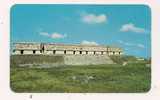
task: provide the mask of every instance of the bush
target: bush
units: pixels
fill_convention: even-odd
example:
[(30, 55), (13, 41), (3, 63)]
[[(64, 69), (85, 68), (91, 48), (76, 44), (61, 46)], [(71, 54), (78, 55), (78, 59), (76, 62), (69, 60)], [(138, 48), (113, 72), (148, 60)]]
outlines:
[(110, 56), (110, 57), (115, 63), (119, 64), (123, 64), (123, 62), (133, 62), (137, 61), (136, 57), (132, 56)]

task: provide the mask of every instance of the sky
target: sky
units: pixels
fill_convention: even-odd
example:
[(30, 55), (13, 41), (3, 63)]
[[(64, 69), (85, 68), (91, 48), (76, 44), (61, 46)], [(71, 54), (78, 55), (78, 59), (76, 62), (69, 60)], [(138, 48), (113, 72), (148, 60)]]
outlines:
[(132, 55), (140, 57), (144, 57), (146, 58), (151, 57), (151, 12), (149, 7), (144, 5), (85, 5), (77, 5), (61, 4), (53, 5), (55, 4), (41, 5), (28, 4), (24, 5), (14, 5), (11, 9), (11, 14), (10, 18), (11, 22), (10, 24), (11, 32), (11, 43), (18, 42), (33, 42), (56, 43), (74, 44), (93, 45), (109, 45), (119, 47), (121, 47), (126, 55)]

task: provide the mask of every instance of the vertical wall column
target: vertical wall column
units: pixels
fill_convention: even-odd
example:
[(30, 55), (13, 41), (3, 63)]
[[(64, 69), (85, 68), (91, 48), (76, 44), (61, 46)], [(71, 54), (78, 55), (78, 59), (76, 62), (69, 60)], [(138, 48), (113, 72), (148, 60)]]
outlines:
[(73, 51), (71, 50), (64, 50), (67, 51), (63, 53), (69, 54), (73, 54)]
[(92, 51), (88, 51), (89, 56), (90, 55), (94, 55), (94, 52)]
[(80, 53), (79, 51), (75, 51), (76, 56), (77, 54), (81, 54)]

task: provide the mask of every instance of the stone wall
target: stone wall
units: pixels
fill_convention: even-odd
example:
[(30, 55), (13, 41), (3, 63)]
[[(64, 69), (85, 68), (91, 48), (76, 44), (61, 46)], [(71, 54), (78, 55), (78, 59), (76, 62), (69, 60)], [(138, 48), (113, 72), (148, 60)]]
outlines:
[(52, 67), (64, 65), (64, 58), (63, 56), (59, 56), (58, 54), (58, 56), (42, 55), (11, 55), (10, 60), (11, 66), (27, 67)]
[(26, 50), (40, 50), (41, 49), (40, 46), (42, 44), (38, 43), (17, 43), (15, 44), (14, 45), (16, 50), (23, 50), (21, 49)]
[(12, 64), (20, 67), (56, 67), (72, 65), (91, 65), (108, 64), (114, 64), (114, 62), (109, 58), (111, 57), (107, 56), (103, 55), (104, 56), (98, 55), (93, 55), (95, 56), (91, 55), (12, 55), (11, 58), (11, 67), (12, 65)]

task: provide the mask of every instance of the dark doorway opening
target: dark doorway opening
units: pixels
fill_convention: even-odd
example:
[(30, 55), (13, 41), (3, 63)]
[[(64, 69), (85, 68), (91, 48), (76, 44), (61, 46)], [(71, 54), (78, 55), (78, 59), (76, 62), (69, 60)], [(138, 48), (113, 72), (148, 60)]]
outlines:
[(119, 56), (121, 53), (122, 52), (119, 52)]
[(73, 51), (73, 53), (74, 55), (76, 51)]
[(103, 51), (101, 51), (101, 55), (103, 55)]
[(94, 52), (94, 56), (96, 54), (95, 50)]
[(36, 50), (33, 50), (33, 54), (37, 53), (36, 52)]
[(65, 49), (64, 54), (66, 54), (66, 50)]
[(14, 54), (16, 50), (13, 50), (13, 52)]
[(24, 50), (21, 50), (20, 53), (23, 54), (24, 52)]
[(56, 50), (53, 50), (53, 54), (56, 54)]
[(115, 55), (115, 52), (113, 50), (113, 55)]
[(39, 45), (41, 46), (41, 48), (40, 52), (43, 53), (44, 53), (44, 44)]

